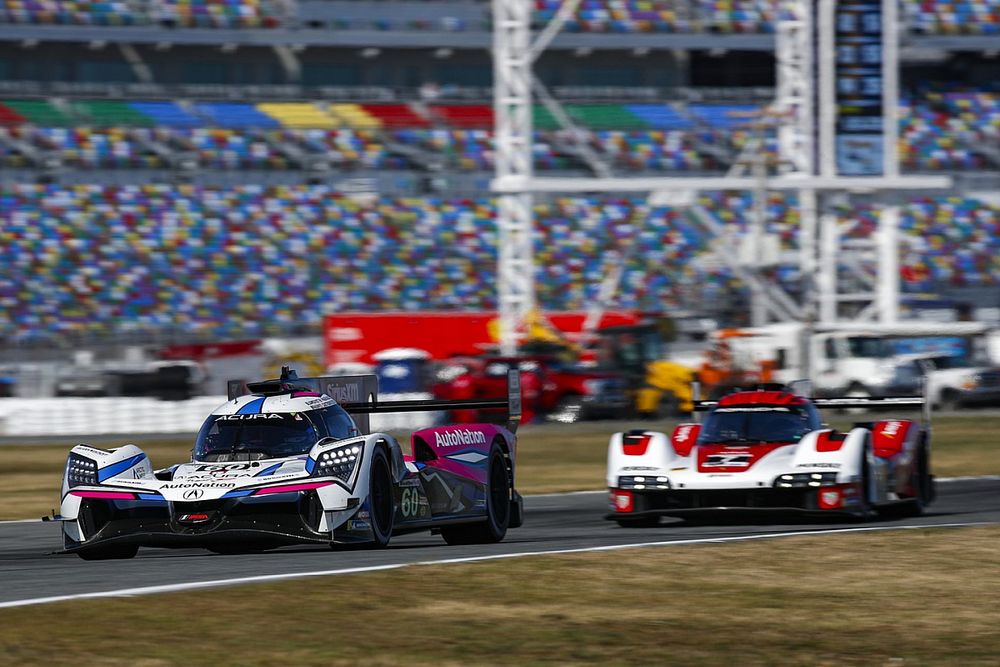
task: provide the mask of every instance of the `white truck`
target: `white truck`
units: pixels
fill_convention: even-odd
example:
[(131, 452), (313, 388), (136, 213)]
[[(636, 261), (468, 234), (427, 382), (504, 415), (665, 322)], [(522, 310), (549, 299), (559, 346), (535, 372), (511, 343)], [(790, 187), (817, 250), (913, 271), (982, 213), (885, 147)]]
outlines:
[[(737, 335), (729, 334), (726, 339), (735, 364), (745, 368), (769, 367), (773, 369), (773, 380), (785, 383), (809, 377), (816, 396), (871, 396), (888, 394), (898, 390), (897, 370), (900, 361), (917, 357), (944, 357), (969, 361), (987, 358), (990, 346), (990, 326), (975, 322), (935, 323), (923, 321), (908, 321), (890, 325), (870, 324), (818, 325), (808, 328), (800, 323), (785, 323), (739, 330)], [(942, 395), (947, 382), (943, 374), (940, 379)]]

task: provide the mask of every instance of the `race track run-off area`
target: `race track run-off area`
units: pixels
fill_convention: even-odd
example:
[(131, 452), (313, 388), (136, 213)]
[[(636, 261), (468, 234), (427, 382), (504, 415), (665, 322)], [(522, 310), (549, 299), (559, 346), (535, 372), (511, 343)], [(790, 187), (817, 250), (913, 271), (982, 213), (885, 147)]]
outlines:
[(493, 545), (447, 546), (439, 536), (419, 534), (394, 538), (388, 550), (335, 551), (313, 547), (290, 547), (263, 553), (240, 555), (218, 555), (199, 550), (141, 549), (135, 560), (86, 562), (72, 555), (53, 555), (61, 547), (58, 525), (34, 521), (0, 523), (0, 608), (92, 597), (129, 596), (288, 579), (374, 571), (426, 564), (441, 564), (545, 554), (640, 547), (675, 548), (697, 543), (769, 539), (780, 549), (780, 538), (794, 535), (848, 533), (941, 526), (1000, 524), (1000, 477), (947, 479), (938, 484), (938, 500), (923, 517), (885, 521), (813, 523), (733, 523), (693, 524), (669, 521), (656, 528), (622, 528), (602, 518), (606, 510), (606, 493), (596, 492), (527, 496), (525, 526), (509, 531), (504, 542)]

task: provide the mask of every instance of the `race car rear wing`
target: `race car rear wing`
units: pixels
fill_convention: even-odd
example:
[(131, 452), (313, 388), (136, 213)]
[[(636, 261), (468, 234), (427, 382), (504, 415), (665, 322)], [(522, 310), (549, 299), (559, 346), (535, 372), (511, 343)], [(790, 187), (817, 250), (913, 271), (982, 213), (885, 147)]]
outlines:
[(248, 383), (243, 380), (229, 380), (227, 389), (229, 400), (251, 393), (278, 393), (295, 389), (321, 392), (333, 398), (348, 412), (352, 414), (359, 429), (366, 434), (370, 432), (369, 414), (427, 411), (438, 411), (468, 409), (504, 409), (507, 413), (507, 429), (515, 432), (520, 421), (522, 411), (520, 381), (520, 375), (517, 369), (508, 369), (506, 397), (491, 399), (440, 399), (385, 401), (378, 401), (378, 384), (376, 375), (326, 376), (311, 378), (299, 378), (293, 371), (284, 366), (280, 379)]
[[(931, 420), (931, 403), (926, 397), (925, 378), (921, 383), (921, 395), (907, 396), (865, 397), (858, 396), (815, 398), (811, 397), (812, 385), (809, 380), (796, 380), (786, 385), (775, 383), (762, 383), (745, 390), (754, 390), (789, 391), (809, 399), (818, 408), (852, 409), (881, 410), (891, 408), (921, 407), (921, 416), (925, 428), (929, 428)], [(692, 386), (694, 413), (710, 411), (719, 404), (719, 400), (700, 400), (700, 383), (694, 382)]]
[[(887, 397), (846, 397), (812, 398), (808, 399), (818, 408), (858, 408), (875, 410), (894, 407), (924, 407), (927, 403), (924, 398), (919, 396), (891, 396)], [(694, 411), (703, 412), (711, 410), (719, 404), (719, 400), (702, 400), (694, 402)]]

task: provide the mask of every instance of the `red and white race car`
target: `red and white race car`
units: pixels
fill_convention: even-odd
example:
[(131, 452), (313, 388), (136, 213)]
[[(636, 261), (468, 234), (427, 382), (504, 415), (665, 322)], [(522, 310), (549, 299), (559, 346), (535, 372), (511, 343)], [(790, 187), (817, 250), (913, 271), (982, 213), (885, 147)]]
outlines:
[(609, 444), (607, 482), (610, 492), (610, 512), (606, 517), (624, 526), (656, 525), (661, 516), (687, 517), (722, 512), (787, 512), (852, 515), (863, 519), (886, 509), (919, 514), (934, 498), (933, 477), (930, 472), (930, 431), (925, 409), (925, 420), (887, 419), (855, 424), (848, 432), (839, 432), (823, 424), (817, 407), (877, 408), (925, 405), (921, 397), (811, 399), (771, 385), (750, 391), (736, 391), (716, 401), (698, 401), (696, 410), (709, 412), (703, 423), (680, 423), (671, 434), (640, 429), (613, 434)]

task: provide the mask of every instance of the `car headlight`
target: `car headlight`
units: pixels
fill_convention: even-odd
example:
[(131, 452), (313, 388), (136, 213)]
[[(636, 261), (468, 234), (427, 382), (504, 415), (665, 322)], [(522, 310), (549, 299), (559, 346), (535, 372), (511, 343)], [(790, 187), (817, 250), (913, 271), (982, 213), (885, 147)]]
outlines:
[(980, 382), (980, 377), (978, 374), (974, 374), (963, 377), (959, 384), (962, 389), (969, 390), (974, 389), (979, 386)]
[(344, 481), (348, 481), (362, 459), (365, 444), (356, 442), (327, 450), (318, 455), (313, 469), (311, 473), (312, 476), (333, 476)]
[(810, 473), (804, 472), (802, 473), (782, 474), (776, 478), (774, 484), (775, 488), (803, 488), (827, 486), (836, 484), (837, 478), (837, 472)]
[(666, 476), (648, 475), (641, 475), (637, 476), (632, 475), (628, 476), (619, 476), (618, 488), (632, 490), (668, 490), (672, 488), (670, 484), (669, 480)]
[(97, 463), (90, 459), (71, 453), (67, 460), (66, 467), (66, 474), (68, 486), (72, 488), (76, 486), (87, 485), (98, 485), (97, 472)]

